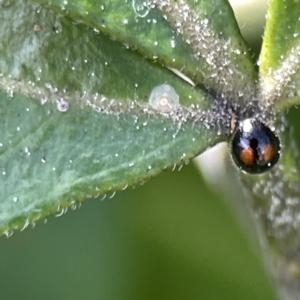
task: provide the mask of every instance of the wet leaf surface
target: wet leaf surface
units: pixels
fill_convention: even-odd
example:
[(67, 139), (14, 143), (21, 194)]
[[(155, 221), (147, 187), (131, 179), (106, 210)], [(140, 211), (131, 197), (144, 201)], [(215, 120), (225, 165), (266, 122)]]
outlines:
[[(254, 116), (266, 123), (274, 124), (282, 142), (281, 160), (269, 173), (257, 176), (241, 175), (257, 219), (262, 224), (263, 242), (268, 244), (274, 275), (292, 296), (300, 289), (298, 280), (299, 270), (299, 173), (297, 153), (292, 134), (284, 118), (280, 115), (282, 108), (298, 103), (300, 46), (299, 42), (300, 12), (296, 2), (271, 1), (263, 47), (260, 59), (259, 84), (257, 89), (257, 75), (246, 44), (240, 35), (231, 9), (227, 2), (222, 0), (202, 1), (196, 4), (192, 1), (107, 1), (26, 1), (1, 1), (0, 17), (2, 24), (0, 31), (0, 176), (2, 185), (0, 199), (0, 232), (9, 235), (14, 229), (22, 229), (48, 215), (57, 212), (63, 214), (65, 209), (89, 197), (112, 197), (116, 191), (139, 184), (168, 168), (180, 167), (199, 153), (230, 136), (231, 116), (228, 109), (233, 109), (238, 119)], [(148, 104), (149, 97), (154, 88), (163, 84), (172, 85), (171, 105), (163, 96), (158, 105)], [(290, 98), (288, 105), (283, 99)]]
[(206, 129), (199, 127), (195, 129), (192, 123), (187, 123), (181, 128), (171, 119), (143, 114), (139, 115), (133, 115), (126, 113), (114, 114), (102, 114), (87, 107), (80, 109), (71, 106), (66, 113), (57, 110), (56, 105), (41, 105), (36, 100), (17, 95), (11, 98), (2, 92), (1, 97), (1, 126), (6, 129), (6, 135), (1, 138), (1, 156), (0, 160), (2, 188), (1, 197), (1, 228), (3, 232), (9, 223), (10, 228), (16, 228), (22, 226), (26, 220), (35, 220), (82, 200), (89, 196), (94, 197), (107, 192), (111, 194), (115, 191), (143, 181), (157, 174), (166, 168), (178, 164), (184, 164), (191, 157), (195, 156), (199, 150), (207, 147), (207, 139), (214, 143), (218, 140)]
[[(189, 14), (202, 22), (203, 32), (207, 34), (208, 44), (198, 46), (196, 42), (205, 41), (205, 36), (195, 36), (189, 44), (191, 20), (186, 23), (183, 32), (179, 32), (173, 17), (182, 17), (182, 9), (171, 2), (164, 6), (153, 3), (148, 18), (139, 16), (132, 3), (103, 1), (104, 8), (96, 2), (75, 1), (67, 5), (59, 2), (27, 2), (19, 1), (1, 3), (0, 17), (4, 24), (1, 29), (0, 62), (1, 116), (0, 165), (2, 181), (0, 231), (9, 235), (11, 230), (27, 227), (31, 223), (85, 199), (107, 193), (109, 198), (117, 191), (144, 181), (166, 169), (187, 163), (193, 157), (219, 141), (228, 139), (230, 117), (226, 111), (227, 104), (220, 106), (220, 99), (211, 97), (225, 93), (237, 95), (239, 85), (250, 90), (254, 83), (255, 73), (244, 42), (240, 36), (231, 10), (227, 3), (222, 1), (207, 2), (197, 8), (191, 3), (185, 8)], [(179, 107), (166, 114), (147, 105), (152, 88), (164, 83), (171, 85), (179, 96)], [(221, 24), (216, 15), (227, 20), (227, 26), (220, 32)], [(215, 52), (209, 57), (210, 49), (214, 46), (219, 47), (220, 53)], [(228, 83), (238, 76), (236, 89)], [(226, 78), (219, 82), (223, 71), (232, 75)], [(249, 70), (242, 76), (237, 75), (244, 70)], [(213, 38), (217, 44), (209, 45)], [(203, 55), (195, 53), (203, 49)], [(169, 12), (172, 5), (177, 8)]]
[[(257, 76), (249, 54), (248, 47), (240, 35), (232, 10), (227, 1), (222, 0), (204, 1), (197, 3), (193, 1), (142, 1), (138, 0), (126, 1), (121, 0), (115, 1), (106, 0), (100, 2), (91, 0), (87, 1), (63, 1), (59, 0), (47, 1), (38, 0), (37, 3), (44, 3), (73, 19), (77, 22), (92, 26), (96, 32), (102, 32), (125, 44), (128, 48), (135, 49), (150, 60), (158, 62), (181, 72), (189, 78), (196, 84), (206, 88), (217, 96), (241, 98), (240, 102), (250, 100), (255, 89), (255, 80)], [(245, 92), (243, 97), (237, 92), (241, 90)]]

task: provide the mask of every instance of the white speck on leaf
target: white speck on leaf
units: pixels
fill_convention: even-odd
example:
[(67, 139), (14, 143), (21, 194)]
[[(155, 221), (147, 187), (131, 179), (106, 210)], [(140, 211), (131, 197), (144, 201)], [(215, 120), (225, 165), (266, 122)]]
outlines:
[(62, 112), (66, 112), (68, 110), (69, 106), (68, 102), (66, 101), (62, 98), (61, 99), (57, 101), (57, 109)]
[(169, 112), (173, 111), (177, 109), (179, 105), (179, 97), (174, 88), (171, 86), (167, 84), (163, 84), (159, 86), (158, 86), (153, 89), (151, 93), (148, 101), (149, 105), (153, 107), (153, 108), (162, 112)]

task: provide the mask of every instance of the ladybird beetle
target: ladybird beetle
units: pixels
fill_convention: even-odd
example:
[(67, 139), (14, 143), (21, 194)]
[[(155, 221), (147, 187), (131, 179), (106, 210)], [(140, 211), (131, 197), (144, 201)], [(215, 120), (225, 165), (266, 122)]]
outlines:
[(232, 155), (233, 159), (239, 168), (247, 173), (258, 174), (262, 173), (270, 169), (278, 162), (280, 155), (280, 141), (276, 134), (267, 126), (258, 120), (253, 118), (249, 118), (242, 121), (238, 122), (233, 134), (231, 142)]

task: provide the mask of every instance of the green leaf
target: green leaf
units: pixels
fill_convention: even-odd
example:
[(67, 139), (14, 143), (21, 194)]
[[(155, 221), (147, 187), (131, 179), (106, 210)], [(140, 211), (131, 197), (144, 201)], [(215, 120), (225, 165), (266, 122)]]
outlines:
[[(226, 97), (240, 94), (239, 86), (250, 90), (254, 82), (255, 73), (244, 43), (240, 36), (235, 21), (231, 24), (228, 18), (233, 19), (233, 15), (226, 1), (207, 2), (196, 7), (192, 3), (187, 11), (191, 17), (206, 18), (203, 25), (208, 36), (191, 38), (189, 45), (186, 40), (193, 35), (189, 30), (190, 21), (185, 25), (182, 34), (176, 31), (175, 16), (182, 17), (181, 10), (167, 11), (168, 7), (153, 7), (149, 13), (152, 17), (152, 22), (148, 22), (148, 18), (140, 18), (132, 8), (132, 4), (121, 1), (115, 7), (111, 1), (104, 2), (105, 21), (109, 26), (103, 27), (102, 18), (98, 16), (99, 3), (73, 1), (69, 11), (53, 3), (48, 7), (18, 0), (1, 4), (0, 17), (4, 25), (0, 28), (0, 112), (1, 116), (0, 165), (2, 182), (0, 224), (0, 232), (8, 234), (12, 229), (23, 228), (45, 216), (58, 211), (63, 213), (65, 209), (88, 197), (94, 197), (107, 193), (111, 196), (118, 190), (140, 183), (167, 168), (186, 163), (194, 156), (220, 141), (228, 138), (229, 117), (223, 106), (209, 94), (208, 90), (215, 95), (226, 93)], [(169, 113), (158, 112), (147, 104), (152, 88), (166, 82), (173, 86), (179, 96), (180, 106)], [(186, 65), (197, 87), (182, 75), (178, 76), (160, 64), (171, 66), (176, 73)], [(135, 22), (133, 27), (123, 22), (124, 17)], [(200, 41), (204, 42), (215, 40), (216, 44), (196, 45)], [(227, 80), (237, 79), (237, 86), (232, 87)], [(227, 22), (221, 33), (221, 18)], [(176, 47), (172, 48), (170, 37), (175, 39)], [(153, 44), (153, 37), (159, 41), (160, 47)], [(216, 47), (212, 56), (208, 56), (212, 47)], [(202, 49), (204, 56), (194, 54)]]
[(129, 185), (136, 184), (155, 175), (167, 167), (176, 164), (187, 162), (189, 158), (195, 156), (198, 151), (207, 147), (207, 140), (214, 144), (217, 140), (216, 135), (201, 127), (196, 130), (190, 122), (179, 128), (178, 124), (171, 119), (143, 114), (132, 115), (127, 113), (111, 114), (102, 114), (87, 107), (78, 109), (74, 104), (66, 113), (59, 112), (54, 105), (40, 105), (36, 100), (17, 95), (10, 99), (3, 91), (0, 95), (1, 103), (1, 127), (5, 129), (6, 134), (2, 136), (0, 161), (2, 186), (1, 197), (0, 230), (14, 229), (71, 205), (88, 197), (95, 197), (100, 194), (126, 188)]
[(196, 84), (204, 87), (214, 95), (220, 97), (235, 98), (244, 103), (252, 99), (255, 89), (255, 82), (257, 75), (249, 54), (248, 47), (241, 36), (231, 8), (226, 0), (201, 1), (199, 4), (192, 1), (185, 3), (174, 1), (150, 1), (149, 3), (139, 0), (126, 1), (120, 0), (116, 1), (104, 0), (100, 2), (91, 0), (87, 1), (76, 0), (72, 1), (53, 0), (49, 1), (39, 0), (38, 3), (49, 4), (53, 8), (77, 21), (93, 27), (95, 31), (106, 33), (130, 47), (137, 50), (149, 59), (161, 63), (175, 71), (179, 70)]
[[(272, 0), (269, 5), (266, 28), (264, 35), (263, 45), (260, 57), (260, 76), (262, 97), (271, 102), (278, 101), (278, 110), (283, 110), (284, 108), (300, 102), (298, 97), (300, 88), (299, 84), (300, 74), (299, 70), (300, 52), (300, 11), (298, 1), (290, 1)], [(289, 101), (286, 99), (295, 96)]]
[[(42, 98), (58, 98), (71, 93), (77, 92), (81, 95), (97, 93), (109, 98), (114, 98), (126, 103), (128, 99), (141, 101), (147, 104), (148, 97), (153, 87), (166, 82), (174, 86), (179, 96), (186, 93), (187, 97), (181, 97), (181, 101), (187, 105), (192, 103), (197, 104), (202, 108), (207, 106), (204, 100), (206, 94), (187, 85), (168, 71), (150, 63), (135, 52), (129, 51), (106, 35), (96, 35), (88, 26), (75, 24), (72, 20), (45, 8), (37, 8), (32, 4), (20, 1), (14, 5), (1, 10), (1, 19), (8, 25), (3, 27), (0, 33), (0, 37), (2, 42), (0, 50), (1, 57), (0, 66), (3, 78), (1, 86), (5, 91), (12, 83), (6, 80), (11, 79), (21, 80), (26, 83), (20, 92), (32, 95), (35, 86), (44, 89), (34, 94)], [(86, 99), (78, 99), (77, 102), (86, 103)], [(35, 31), (35, 26), (40, 26), (40, 31)], [(13, 34), (16, 30), (18, 31), (18, 35)]]

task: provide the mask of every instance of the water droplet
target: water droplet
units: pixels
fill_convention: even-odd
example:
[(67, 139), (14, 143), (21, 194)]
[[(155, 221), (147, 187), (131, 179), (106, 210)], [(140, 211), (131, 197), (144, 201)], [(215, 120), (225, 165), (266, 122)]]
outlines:
[(42, 157), (41, 162), (45, 164), (46, 163), (46, 159), (44, 157), (43, 159)]
[(135, 13), (138, 17), (143, 18), (147, 16), (151, 8), (145, 1), (137, 0), (132, 0), (132, 7)]
[(66, 112), (68, 110), (69, 106), (68, 102), (66, 101), (62, 98), (61, 99), (57, 101), (57, 109), (62, 112)]
[(14, 203), (17, 203), (19, 199), (18, 197), (14, 197), (13, 200)]
[(149, 98), (148, 102), (153, 108), (162, 112), (170, 112), (177, 109), (179, 105), (179, 97), (174, 88), (171, 86), (167, 84), (162, 84), (162, 85), (155, 87), (152, 91)]

